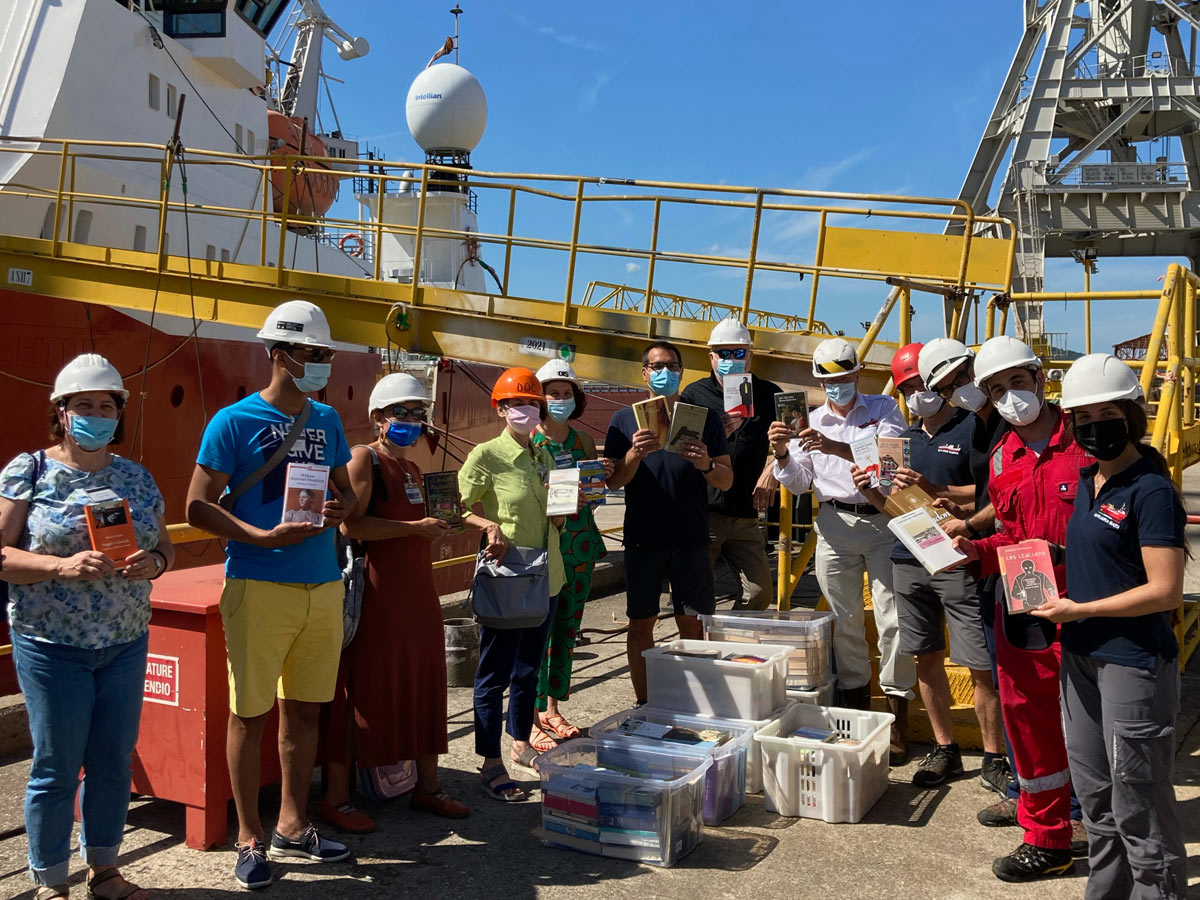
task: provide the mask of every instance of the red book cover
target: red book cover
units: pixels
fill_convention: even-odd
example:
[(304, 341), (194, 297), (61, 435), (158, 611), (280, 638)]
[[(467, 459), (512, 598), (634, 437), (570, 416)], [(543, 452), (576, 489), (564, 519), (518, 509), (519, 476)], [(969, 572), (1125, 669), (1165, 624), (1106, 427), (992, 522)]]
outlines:
[(93, 550), (106, 554), (114, 563), (121, 563), (124, 559), (138, 550), (138, 546), (130, 512), (128, 501), (121, 499), (94, 503), (87, 505), (86, 522)]
[(1000, 573), (1009, 613), (1024, 613), (1059, 597), (1048, 543), (1043, 540), (1028, 540), (999, 548), (998, 552)]

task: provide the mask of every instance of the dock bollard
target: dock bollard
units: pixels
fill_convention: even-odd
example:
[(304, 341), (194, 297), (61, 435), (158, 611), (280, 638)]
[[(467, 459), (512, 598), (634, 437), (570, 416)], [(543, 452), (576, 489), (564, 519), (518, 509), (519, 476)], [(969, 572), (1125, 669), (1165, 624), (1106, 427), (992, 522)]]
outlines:
[(465, 687), (472, 686), (479, 659), (479, 638), (477, 625), (472, 618), (452, 618), (444, 621), (445, 647), (447, 675), (447, 685), (453, 687)]

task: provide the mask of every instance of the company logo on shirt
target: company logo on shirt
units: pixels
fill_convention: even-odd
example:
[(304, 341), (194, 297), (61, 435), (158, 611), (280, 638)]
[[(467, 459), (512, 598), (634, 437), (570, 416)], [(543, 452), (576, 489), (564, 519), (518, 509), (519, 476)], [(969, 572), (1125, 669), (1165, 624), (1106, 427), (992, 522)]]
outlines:
[(1093, 517), (1113, 528), (1119, 528), (1121, 524), (1127, 515), (1127, 507), (1123, 503), (1119, 508), (1110, 503), (1102, 503), (1097, 511), (1093, 513)]
[(960, 455), (962, 451), (961, 444), (944, 444), (937, 447), (938, 452), (954, 455)]
[[(325, 428), (306, 428), (288, 451), (288, 461), (306, 462), (325, 465), (327, 440)], [(280, 445), (290, 430), (292, 425), (286, 423), (270, 424), (264, 431), (260, 440), (260, 447), (266, 454), (266, 459)]]

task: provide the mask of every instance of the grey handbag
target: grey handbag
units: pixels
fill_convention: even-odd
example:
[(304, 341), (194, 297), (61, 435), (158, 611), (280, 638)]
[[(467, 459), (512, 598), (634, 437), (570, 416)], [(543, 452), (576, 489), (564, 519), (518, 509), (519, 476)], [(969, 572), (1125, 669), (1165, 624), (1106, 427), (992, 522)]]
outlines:
[(471, 591), (472, 607), (476, 619), (481, 625), (498, 629), (520, 629), (540, 626), (549, 615), (550, 604), (548, 554), (545, 549), (509, 546), (502, 560), (498, 561), (486, 558), (483, 552), (479, 553)]

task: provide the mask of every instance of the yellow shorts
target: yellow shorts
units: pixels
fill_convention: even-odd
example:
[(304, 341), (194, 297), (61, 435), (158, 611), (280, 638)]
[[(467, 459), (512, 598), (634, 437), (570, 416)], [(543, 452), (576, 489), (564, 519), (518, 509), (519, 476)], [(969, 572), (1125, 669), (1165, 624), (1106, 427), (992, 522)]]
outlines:
[(231, 711), (242, 718), (252, 718), (268, 712), (277, 698), (323, 703), (333, 699), (342, 646), (344, 586), (341, 581), (316, 584), (282, 583), (243, 579), (225, 579), (220, 605), (227, 647)]

